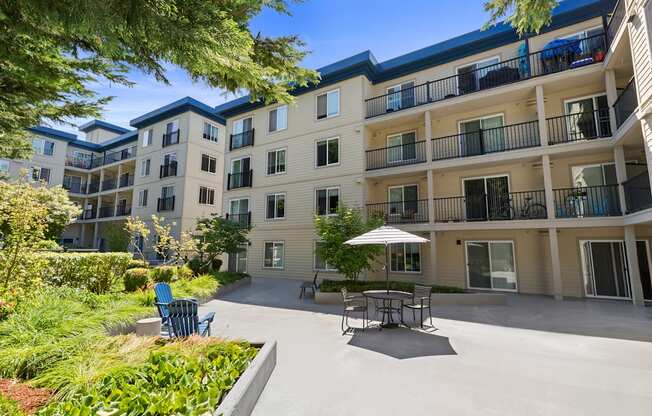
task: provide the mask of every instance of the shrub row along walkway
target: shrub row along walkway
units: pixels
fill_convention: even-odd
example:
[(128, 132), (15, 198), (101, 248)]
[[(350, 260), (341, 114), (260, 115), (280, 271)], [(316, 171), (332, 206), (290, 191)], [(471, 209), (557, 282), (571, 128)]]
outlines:
[(212, 334), (252, 340), (278, 339), (278, 364), (255, 409), (254, 415), (371, 415), (424, 414), (459, 415), (491, 414), (500, 415), (649, 415), (652, 399), (652, 310), (615, 302), (570, 301), (558, 302), (546, 297), (517, 295), (508, 297), (507, 306), (459, 307), (435, 307), (433, 313), (438, 330), (431, 333), (405, 329), (359, 332), (348, 337), (340, 334), (340, 307), (336, 305), (315, 305), (312, 299), (298, 300), (299, 282), (285, 279), (253, 279), (253, 284), (205, 304), (200, 312), (217, 312)]

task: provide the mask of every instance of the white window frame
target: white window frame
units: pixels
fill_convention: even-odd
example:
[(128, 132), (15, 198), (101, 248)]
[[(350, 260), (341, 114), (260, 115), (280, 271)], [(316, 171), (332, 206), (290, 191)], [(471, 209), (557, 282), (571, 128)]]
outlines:
[[(252, 170), (253, 169), (252, 164), (252, 157), (249, 153), (248, 155), (245, 155), (233, 158), (230, 161), (230, 166), (229, 173), (233, 174), (236, 173), (233, 169), (234, 165), (234, 162), (238, 161), (242, 161), (244, 159), (249, 158), (250, 160), (250, 170)], [(239, 173), (244, 173), (242, 172), (236, 172)]]
[[(209, 170), (203, 170), (202, 168), (203, 160), (200, 160), (200, 171), (204, 173), (207, 173), (212, 175), (216, 175), (217, 171), (217, 157), (211, 155), (206, 153), (201, 153), (201, 159), (203, 159), (205, 155), (209, 160), (208, 166)], [(215, 161), (215, 171), (211, 172), (210, 169), (210, 163), (211, 159)]]
[[(139, 171), (140, 177), (146, 177), (150, 175), (151, 171), (151, 158), (149, 158), (141, 160), (140, 169)], [(147, 166), (146, 170), (145, 166)]]
[[(418, 183), (412, 183), (410, 184), (404, 184), (398, 185), (388, 186), (387, 191), (387, 200), (388, 204), (392, 204), (390, 196), (392, 189), (396, 189), (400, 188), (402, 191), (402, 208), (401, 206), (402, 211), (394, 214), (391, 213), (391, 206), (389, 207), (390, 215), (395, 216), (400, 216), (404, 214), (405, 210), (405, 187), (409, 187), (416, 186), (417, 192), (417, 201), (419, 201), (420, 188)], [(417, 211), (419, 211), (418, 203), (417, 205)]]
[(172, 193), (169, 195), (165, 196), (165, 198), (174, 197), (176, 192), (175, 185), (173, 184), (170, 184), (166, 185), (162, 185), (161, 188), (160, 198), (164, 198), (163, 193), (163, 189), (166, 188), (170, 188), (172, 189)]
[[(148, 188), (143, 189), (139, 190), (138, 195), (138, 206), (141, 207), (146, 207), (148, 203), (149, 192)], [(145, 195), (145, 198), (143, 198), (143, 195)]]
[[(271, 221), (284, 220), (287, 216), (287, 194), (284, 192), (274, 192), (265, 194), (265, 218), (267, 221)], [(277, 197), (283, 195), (284, 205), (283, 216), (281, 217), (276, 216), (278, 208), (277, 205)], [(275, 217), (268, 217), (268, 210), (267, 212), (268, 204), (268, 198), (272, 196), (274, 197), (274, 211)]]
[[(416, 160), (418, 157), (416, 149), (416, 143), (418, 142), (417, 138), (418, 136), (417, 131), (418, 130), (415, 129), (411, 130), (405, 131), (389, 134), (386, 135), (387, 159), (388, 163), (391, 164), (398, 163), (402, 163), (408, 161)], [(405, 145), (403, 142), (403, 134), (415, 133), (415, 143), (414, 141), (415, 148), (415, 154), (414, 158), (409, 159), (403, 158), (403, 146)], [(398, 160), (390, 160), (389, 154), (390, 152), (390, 147), (389, 142), (391, 138), (399, 137), (400, 136), (401, 138), (400, 152), (401, 158)]]
[[(281, 148), (277, 148), (268, 150), (266, 153), (266, 164), (267, 164), (265, 172), (266, 176), (273, 176), (282, 175), (286, 173), (287, 171), (287, 150), (286, 146)], [(278, 165), (278, 152), (282, 150), (285, 154), (285, 159), (284, 170), (281, 172), (277, 171), (274, 173), (269, 173), (269, 153), (273, 153), (272, 152), (276, 153), (275, 158), (275, 162), (277, 167)]]
[[(340, 136), (334, 136), (327, 138), (323, 138), (315, 140), (314, 149), (314, 165), (316, 169), (325, 168), (336, 166), (339, 166), (341, 162), (341, 140)], [(335, 163), (329, 163), (328, 157), (329, 153), (329, 142), (337, 139), (338, 143), (338, 161)], [(326, 164), (322, 166), (318, 166), (318, 147), (320, 142), (327, 142), (326, 157)]]
[[(46, 184), (50, 184), (51, 177), (52, 173), (52, 169), (48, 167), (44, 167), (39, 165), (32, 165), (30, 168), (30, 179), (29, 177), (30, 182), (34, 183), (38, 182), (45, 182)], [(43, 181), (41, 178), (43, 169), (47, 169), (49, 172), (48, 179), (47, 181)], [(37, 180), (34, 179), (34, 171), (38, 169), (38, 175), (39, 179)]]
[[(460, 64), (454, 68), (454, 72), (456, 87), (455, 92), (458, 93), (460, 92), (459, 79), (459, 69), (465, 67), (473, 65), (479, 66), (477, 65), (488, 62), (493, 60), (498, 59), (497, 63), (489, 65), (485, 65), (488, 67), (492, 65), (497, 65), (503, 62), (500, 54), (483, 58), (478, 60)], [(484, 68), (482, 67), (474, 69), (474, 76), (476, 77), (476, 83), (479, 78), (475, 74), (477, 74), (478, 69)]]
[[(519, 290), (519, 275), (517, 265), (516, 245), (514, 240), (481, 240), (473, 239), (464, 241), (464, 250), (466, 269), (466, 282), (467, 288), (481, 290), (485, 290), (499, 292), (504, 292), (517, 293)], [(488, 243), (489, 245), (492, 243), (510, 243), (512, 247), (512, 255), (515, 280), (515, 289), (497, 289), (493, 288), (493, 281), (491, 288), (475, 288), (470, 286), (470, 274), (468, 252), (468, 243)], [(490, 266), (490, 273), (491, 271), (491, 253), (489, 254)]]
[[(341, 93), (340, 88), (337, 88), (321, 93), (315, 95), (315, 121), (319, 121), (331, 119), (339, 116), (341, 112)], [(337, 92), (338, 101), (338, 110), (336, 114), (329, 115), (328, 110), (329, 94)], [(318, 97), (323, 96), (321, 95), (326, 95), (326, 116), (322, 118), (318, 118), (319, 114), (318, 113)]]
[[(416, 88), (417, 84), (416, 79), (411, 79), (403, 81), (397, 84), (386, 87), (386, 110), (394, 109), (395, 108), (390, 106), (390, 94), (398, 95), (398, 101), (402, 104), (402, 99), (403, 85), (408, 83), (412, 83), (413, 99), (414, 103), (412, 107), (416, 106)], [(388, 92), (392, 89), (398, 88), (396, 87), (401, 88), (393, 93)], [(398, 110), (403, 108), (399, 105)], [(411, 108), (410, 106), (405, 108)]]
[[(269, 109), (267, 113), (267, 133), (272, 134), (286, 130), (287, 130), (288, 126), (288, 114), (289, 110), (288, 105), (284, 104), (285, 105), (280, 105)], [(277, 126), (276, 130), (269, 130), (271, 117), (271, 113), (276, 109), (276, 118), (277, 116), (276, 125)], [(279, 109), (285, 108), (285, 114), (284, 127), (279, 129)]]
[(241, 132), (236, 133), (236, 125), (238, 125), (238, 123), (242, 123), (243, 125), (243, 121), (247, 119), (251, 119), (251, 125), (253, 130), (254, 126), (254, 119), (253, 115), (249, 115), (236, 120), (234, 120), (232, 127), (232, 134), (240, 134), (245, 132), (245, 130), (239, 131)]
[[(389, 268), (390, 266), (390, 273), (419, 275), (422, 274), (423, 269), (422, 264), (422, 255), (421, 244), (415, 243), (395, 243), (390, 245), (389, 250), (390, 253), (389, 257), (390, 263)], [(405, 270), (401, 271), (392, 269), (392, 246), (397, 245), (402, 245), (405, 253), (407, 244), (413, 244), (418, 247), (419, 261), (419, 271), (412, 271)], [(406, 257), (404, 257), (404, 262), (403, 267), (406, 268)]]
[[(214, 124), (207, 121), (204, 121), (204, 125), (202, 134), (202, 138), (207, 141), (214, 143), (219, 143), (219, 127)], [(209, 127), (208, 131), (213, 132), (213, 129), (215, 133), (214, 137), (212, 134), (207, 134), (206, 131), (206, 126), (210, 126)], [(206, 138), (205, 135), (209, 135)]]
[[(199, 188), (198, 201), (199, 205), (210, 206), (215, 206), (215, 198), (216, 192), (215, 188), (207, 187), (209, 186), (200, 185)], [(206, 190), (206, 202), (201, 202), (202, 190), (202, 188)], [(213, 202), (211, 203), (209, 202), (211, 198), (209, 198), (211, 192), (212, 192), (212, 196)]]
[(594, 30), (599, 29), (603, 29), (601, 26), (597, 25), (598, 26), (594, 26), (586, 28), (570, 34), (561, 36), (557, 38), (562, 40), (565, 39), (574, 38), (572, 37), (578, 36), (580, 40), (582, 39), (586, 39), (587, 37), (588, 32)]
[(461, 130), (461, 124), (476, 121), (481, 121), (487, 119), (498, 117), (501, 117), (502, 121), (502, 127), (506, 127), (505, 114), (506, 113), (502, 112), (501, 113), (497, 113), (489, 115), (460, 120), (458, 120), (458, 148), (461, 153), (463, 146), (462, 142), (463, 138)]
[(249, 197), (235, 197), (237, 198), (233, 198), (229, 199), (228, 212), (231, 215), (241, 215), (241, 213), (236, 213), (232, 211), (232, 203), (235, 201), (240, 201), (247, 200), (248, 212), (253, 212), (252, 206), (253, 202), (253, 199)]
[[(338, 190), (338, 206), (336, 210), (342, 205), (341, 197), (342, 197), (341, 187), (339, 186), (333, 186), (319, 187), (315, 188), (314, 193), (314, 213), (319, 216), (324, 217), (337, 215), (336, 212), (331, 214), (327, 213), (330, 211), (329, 202), (330, 200), (329, 195), (329, 191), (336, 189)], [(319, 211), (318, 203), (319, 199), (318, 198), (318, 192), (323, 190), (327, 191), (326, 192), (326, 214), (319, 214), (318, 209)]]
[[(38, 137), (34, 138), (32, 138), (32, 147), (34, 151), (34, 153), (40, 156), (53, 157), (55, 152), (56, 144), (56, 142), (42, 138)], [(51, 155), (45, 154), (45, 144), (47, 143), (52, 143), (52, 153)], [(41, 143), (37, 146), (35, 146), (35, 142)]]
[(151, 146), (153, 143), (153, 138), (154, 132), (153, 134), (153, 129), (148, 129), (143, 131), (143, 138), (142, 147), (145, 148)]
[(313, 246), (313, 271), (317, 271), (331, 273), (335, 272), (334, 273), (338, 272), (338, 269), (334, 267), (329, 267), (329, 263), (328, 262), (324, 260), (324, 262), (325, 268), (318, 268), (317, 265), (317, 246), (319, 243), (323, 243), (323, 241), (314, 241)]
[[(282, 240), (277, 240), (273, 241), (264, 241), (263, 246), (263, 266), (262, 264), (263, 269), (268, 269), (283, 270), (285, 266), (285, 253), (286, 255), (285, 246), (285, 242)], [(271, 259), (272, 265), (268, 266), (265, 265), (266, 261), (266, 250), (267, 244), (272, 244), (272, 252), (274, 252), (274, 248), (278, 245), (282, 245), (283, 249), (283, 254), (280, 258), (281, 264), (280, 266), (274, 266), (274, 258)]]

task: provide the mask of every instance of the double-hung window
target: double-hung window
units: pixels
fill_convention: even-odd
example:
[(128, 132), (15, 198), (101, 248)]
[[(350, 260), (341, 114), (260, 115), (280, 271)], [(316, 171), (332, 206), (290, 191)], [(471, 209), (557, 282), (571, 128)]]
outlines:
[(209, 188), (204, 186), (200, 186), (199, 191), (199, 204), (206, 205), (214, 205), (215, 188)]
[(140, 176), (142, 177), (149, 176), (150, 173), (151, 159), (146, 159), (141, 161), (140, 172)]
[(340, 111), (340, 93), (339, 88), (319, 95), (317, 97), (317, 120), (324, 119), (334, 117), (339, 115)]
[(287, 105), (283, 105), (272, 109), (269, 113), (269, 124), (268, 129), (270, 133), (287, 129)]
[(263, 267), (265, 268), (282, 269), (284, 266), (284, 243), (279, 241), (275, 241), (271, 242), (265, 242), (264, 249), (264, 263)]
[(205, 172), (214, 173), (216, 173), (216, 163), (217, 159), (216, 158), (206, 154), (202, 154), (201, 165), (201, 170)]
[(36, 166), (32, 166), (31, 171), (31, 178), (33, 182), (44, 181), (42, 182), (49, 183), (50, 177), (50, 170), (51, 169), (42, 167)]
[(316, 189), (316, 209), (317, 215), (331, 215), (336, 213), (339, 205), (339, 187), (329, 187), (329, 188)]
[(54, 152), (55, 143), (54, 142), (42, 139), (33, 139), (32, 144), (34, 152), (39, 155), (52, 156)]
[(143, 189), (139, 191), (138, 198), (138, 205), (141, 207), (146, 207), (147, 205), (148, 193), (148, 189)]
[(217, 143), (219, 139), (218, 134), (219, 131), (217, 126), (207, 122), (204, 122), (203, 135), (203, 139), (205, 139)]
[(392, 272), (409, 272), (416, 273), (421, 272), (420, 257), (420, 245), (417, 243), (401, 243), (399, 244), (392, 244), (390, 247), (390, 252), (391, 258), (390, 260)]
[(143, 142), (142, 147), (147, 147), (153, 144), (153, 129), (149, 129), (143, 132)]
[(267, 152), (267, 175), (273, 175), (287, 172), (286, 171), (286, 149), (276, 149)]
[(331, 138), (327, 139), (320, 140), (316, 142), (316, 163), (317, 167), (321, 167), (333, 165), (337, 165), (339, 162), (339, 138)]
[(280, 219), (285, 218), (285, 193), (276, 193), (267, 195), (266, 218), (269, 219)]

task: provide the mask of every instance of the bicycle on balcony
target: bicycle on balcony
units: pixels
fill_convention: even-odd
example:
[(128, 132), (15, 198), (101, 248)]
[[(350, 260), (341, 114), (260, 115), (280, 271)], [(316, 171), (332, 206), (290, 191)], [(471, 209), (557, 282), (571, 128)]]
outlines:
[(500, 220), (523, 219), (543, 219), (547, 218), (547, 211), (544, 205), (535, 201), (533, 197), (524, 197), (522, 206), (519, 208), (514, 208), (514, 203), (513, 198), (504, 198), (501, 204), (494, 211), (491, 219)]

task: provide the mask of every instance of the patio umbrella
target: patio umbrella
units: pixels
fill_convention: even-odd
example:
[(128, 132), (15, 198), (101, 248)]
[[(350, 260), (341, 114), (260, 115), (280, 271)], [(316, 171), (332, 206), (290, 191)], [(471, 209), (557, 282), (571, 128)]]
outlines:
[(344, 244), (351, 245), (384, 245), (386, 262), (385, 266), (386, 272), (387, 291), (389, 291), (389, 245), (399, 243), (426, 243), (430, 241), (424, 238), (401, 230), (390, 226), (383, 226), (344, 242)]

